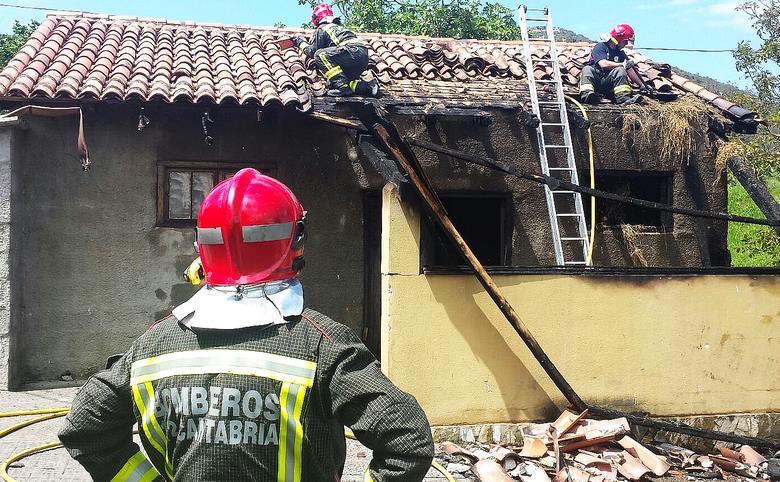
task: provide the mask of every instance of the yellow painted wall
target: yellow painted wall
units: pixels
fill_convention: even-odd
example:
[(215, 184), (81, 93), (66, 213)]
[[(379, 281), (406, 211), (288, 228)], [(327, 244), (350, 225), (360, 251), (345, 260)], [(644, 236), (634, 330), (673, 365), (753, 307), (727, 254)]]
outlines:
[[(585, 402), (622, 409), (646, 411), (656, 415), (677, 415), (780, 411), (780, 277), (727, 275), (630, 277), (547, 275), (495, 275), (496, 282), (554, 363)], [(417, 397), (434, 425), (510, 422), (548, 418), (566, 402), (473, 275), (421, 275), (419, 263), (419, 216), (414, 210), (398, 201), (392, 188), (385, 188), (383, 202), (382, 277), (382, 365), (389, 378)]]

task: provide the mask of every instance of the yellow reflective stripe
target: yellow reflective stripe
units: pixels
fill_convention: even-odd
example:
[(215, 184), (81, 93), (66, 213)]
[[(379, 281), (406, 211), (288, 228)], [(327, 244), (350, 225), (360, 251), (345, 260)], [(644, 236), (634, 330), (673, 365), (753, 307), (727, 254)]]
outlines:
[(363, 482), (374, 482), (370, 474), (370, 472), (369, 468), (367, 468), (364, 474), (364, 477)]
[(289, 391), (290, 385), (286, 383), (283, 383), (280, 393), (280, 419), (279, 442), (277, 458), (278, 469), (277, 472), (277, 482), (286, 482), (287, 456), (287, 431), (288, 413), (286, 409), (289, 396)]
[(579, 92), (591, 91), (595, 91), (595, 89), (593, 85), (591, 84), (581, 84), (579, 88)]
[(340, 41), (338, 39), (335, 35), (333, 31), (336, 27), (336, 25), (332, 24), (327, 24), (323, 26), (322, 27), (322, 28), (331, 40), (336, 46), (340, 45)]
[(302, 469), (302, 453), (303, 427), (300, 419), (304, 400), (306, 393), (306, 388), (293, 384), (283, 383), (280, 394), (280, 418), (278, 462), (277, 482), (300, 482)]
[(330, 79), (335, 76), (343, 73), (343, 69), (339, 66), (335, 66), (324, 73), (324, 75), (326, 79)]
[(302, 407), (306, 392), (306, 388), (302, 387), (301, 386), (295, 399), (294, 414), (295, 433), (294, 452), (294, 471), (293, 482), (300, 482), (302, 473), (302, 457), (303, 427), (301, 420)]
[(621, 85), (613, 88), (613, 93), (616, 95), (624, 93), (627, 93), (631, 91), (631, 87), (628, 85)]
[(359, 80), (354, 80), (349, 82), (349, 86), (352, 91), (355, 92), (358, 84), (361, 81)]
[(261, 352), (245, 350), (209, 349), (207, 350), (196, 350), (166, 354), (137, 361), (131, 365), (131, 384), (135, 385), (177, 375), (211, 374), (218, 373), (263, 377), (308, 387), (312, 386), (317, 366), (315, 362)]
[(323, 64), (327, 70), (333, 69), (333, 65), (332, 65), (327, 57), (324, 52), (321, 52), (318, 56)]
[(172, 466), (167, 454), (167, 439), (154, 414), (154, 404), (155, 400), (153, 387), (149, 381), (145, 384), (131, 386), (135, 402), (141, 416), (141, 426), (150, 444), (158, 451), (165, 461), (165, 473), (172, 479)]
[(116, 475), (112, 478), (110, 482), (150, 482), (160, 475), (146, 458), (142, 452), (138, 451), (132, 456), (128, 460)]

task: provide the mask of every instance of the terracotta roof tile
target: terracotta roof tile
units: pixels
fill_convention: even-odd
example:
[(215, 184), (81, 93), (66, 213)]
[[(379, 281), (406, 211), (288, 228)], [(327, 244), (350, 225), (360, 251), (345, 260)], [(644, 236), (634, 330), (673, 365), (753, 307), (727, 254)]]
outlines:
[[(16, 55), (0, 73), (0, 97), (45, 97), (179, 101), (268, 105), (273, 104), (291, 105), (303, 110), (312, 108), (312, 97), (324, 94), (324, 83), (310, 59), (305, 59), (294, 49), (280, 50), (276, 40), (295, 34), (309, 35), (309, 31), (293, 28), (283, 29), (173, 21), (102, 15), (57, 13), (45, 19)], [(369, 71), (381, 82), (388, 101), (419, 103), (434, 101), (452, 105), (496, 104), (517, 105), (527, 94), (522, 42), (505, 42), (444, 39), (374, 34), (361, 34), (369, 47)], [(755, 120), (756, 115), (731, 103), (691, 81), (674, 73), (668, 65), (655, 63), (636, 52), (631, 52), (641, 74), (658, 92), (695, 95), (739, 120)], [(580, 73), (592, 46), (587, 43), (559, 43), (559, 63), (566, 92), (576, 92)], [(537, 59), (549, 59), (547, 45), (532, 42), (532, 55)], [(552, 69), (548, 66), (537, 66), (533, 76), (539, 79), (551, 79)]]

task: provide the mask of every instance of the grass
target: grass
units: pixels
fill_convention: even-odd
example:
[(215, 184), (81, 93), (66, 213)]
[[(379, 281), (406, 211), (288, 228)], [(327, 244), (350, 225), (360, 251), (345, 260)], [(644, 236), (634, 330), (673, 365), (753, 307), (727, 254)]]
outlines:
[[(728, 233), (728, 247), (732, 256), (732, 266), (749, 267), (780, 267), (780, 237), (768, 226), (753, 225), (741, 223), (729, 222)], [(730, 214), (761, 218), (765, 217), (741, 185), (737, 182), (729, 182), (728, 191), (728, 210)], [(766, 179), (767, 186), (774, 197), (780, 200), (780, 177), (771, 177)]]

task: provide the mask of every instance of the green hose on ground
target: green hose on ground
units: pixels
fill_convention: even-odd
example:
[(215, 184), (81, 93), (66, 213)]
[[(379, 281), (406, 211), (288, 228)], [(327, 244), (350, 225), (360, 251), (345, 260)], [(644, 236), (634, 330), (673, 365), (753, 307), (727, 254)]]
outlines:
[[(23, 421), (0, 431), (0, 439), (14, 432), (30, 425), (48, 420), (65, 416), (68, 412), (69, 408), (62, 408), (60, 409), (48, 409), (0, 413), (0, 417), (10, 417), (36, 415), (41, 415), (35, 418)], [(12, 456), (0, 463), (0, 477), (6, 482), (18, 482), (8, 474), (8, 469), (11, 464), (23, 458), (40, 452), (61, 446), (60, 442), (54, 442), (36, 446), (25, 450)]]

